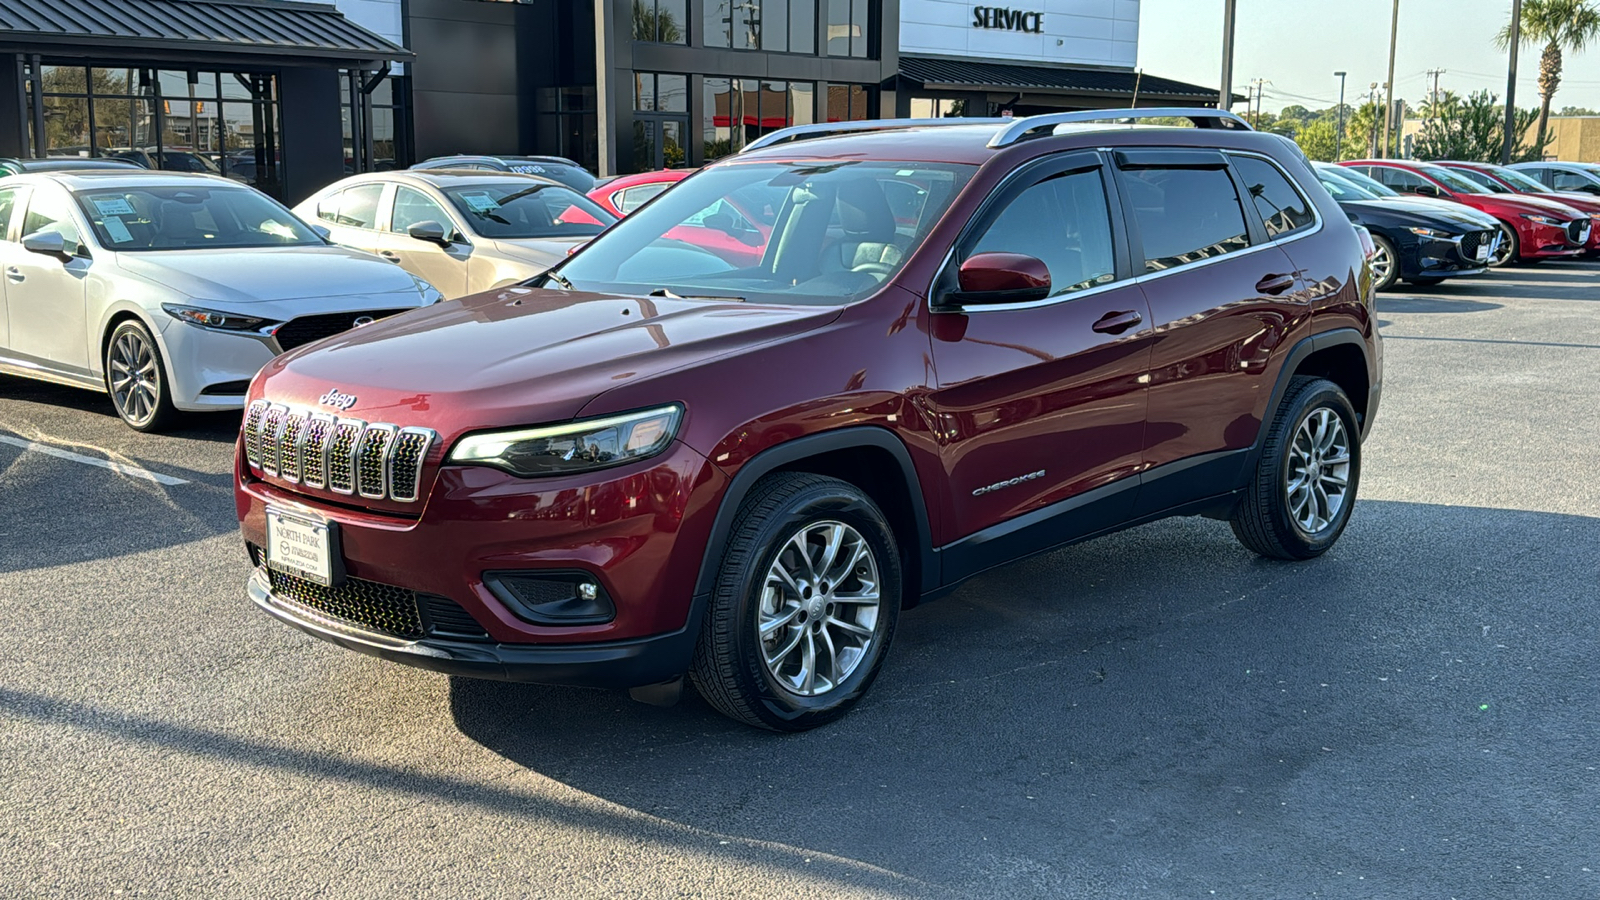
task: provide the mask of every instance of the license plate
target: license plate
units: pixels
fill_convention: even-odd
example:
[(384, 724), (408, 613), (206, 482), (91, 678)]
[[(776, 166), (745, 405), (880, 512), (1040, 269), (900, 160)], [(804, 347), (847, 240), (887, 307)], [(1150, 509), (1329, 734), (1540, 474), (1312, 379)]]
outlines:
[(336, 543), (331, 523), (313, 518), (269, 508), (266, 512), (267, 528), (267, 563), (269, 567), (326, 586), (335, 586), (335, 574), (343, 569), (336, 553)]
[(1474, 255), (1476, 260), (1481, 261), (1485, 261), (1489, 258), (1490, 246), (1486, 242), (1477, 247)]

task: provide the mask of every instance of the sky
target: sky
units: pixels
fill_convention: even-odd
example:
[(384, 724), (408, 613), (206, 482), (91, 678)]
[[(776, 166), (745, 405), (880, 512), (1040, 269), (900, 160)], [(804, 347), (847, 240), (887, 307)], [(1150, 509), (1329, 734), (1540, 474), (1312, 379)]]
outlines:
[[(1346, 102), (1386, 79), (1392, 0), (1237, 0), (1234, 69), (1235, 93), (1246, 94), (1251, 78), (1267, 78), (1261, 108), (1272, 112), (1296, 103), (1316, 110), (1336, 104), (1340, 80), (1331, 73), (1347, 70)], [(1494, 34), (1510, 19), (1511, 0), (1401, 0), (1395, 69), (1398, 96), (1415, 105), (1423, 101), (1432, 82), (1426, 70), (1444, 69), (1438, 87), (1463, 95), (1486, 88), (1504, 99), (1508, 56), (1493, 43)], [(1219, 82), (1224, 0), (1142, 0), (1138, 65), (1147, 73), (1212, 87)], [(1600, 44), (1581, 54), (1565, 53), (1562, 81), (1552, 103), (1553, 112), (1567, 105), (1600, 109)], [(1523, 108), (1538, 106), (1537, 77), (1540, 48), (1524, 44), (1519, 56), (1516, 103)]]

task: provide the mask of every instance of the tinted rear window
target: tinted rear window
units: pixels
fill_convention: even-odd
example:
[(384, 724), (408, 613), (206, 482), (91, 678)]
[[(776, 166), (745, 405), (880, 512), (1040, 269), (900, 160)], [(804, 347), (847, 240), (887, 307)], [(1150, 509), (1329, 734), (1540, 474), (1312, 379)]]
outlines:
[(1245, 183), (1255, 207), (1261, 217), (1269, 237), (1278, 237), (1311, 225), (1316, 221), (1309, 203), (1276, 166), (1260, 158), (1239, 156), (1233, 158), (1233, 164)]
[(1122, 171), (1122, 183), (1132, 202), (1144, 249), (1146, 271), (1159, 271), (1246, 248), (1249, 244), (1247, 227), (1234, 184), (1227, 171), (1220, 169), (1180, 168), (1150, 168)]

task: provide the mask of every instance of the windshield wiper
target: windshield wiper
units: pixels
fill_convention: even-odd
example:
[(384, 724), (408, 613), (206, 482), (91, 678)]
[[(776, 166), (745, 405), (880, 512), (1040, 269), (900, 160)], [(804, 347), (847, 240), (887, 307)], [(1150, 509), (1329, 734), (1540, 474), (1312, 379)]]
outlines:
[(547, 282), (553, 282), (558, 285), (563, 289), (569, 291), (573, 291), (574, 287), (570, 281), (559, 273), (553, 270), (544, 273)]
[(704, 294), (698, 294), (682, 295), (662, 286), (649, 292), (648, 296), (682, 300), (688, 299), (744, 302), (745, 298), (741, 296)]

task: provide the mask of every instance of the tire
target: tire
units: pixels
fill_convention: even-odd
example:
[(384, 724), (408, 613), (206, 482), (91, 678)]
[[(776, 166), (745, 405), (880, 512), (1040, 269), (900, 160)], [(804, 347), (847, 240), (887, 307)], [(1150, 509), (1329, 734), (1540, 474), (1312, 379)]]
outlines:
[[(814, 728), (840, 717), (864, 695), (880, 670), (894, 632), (901, 604), (901, 574), (897, 542), (887, 519), (868, 496), (846, 481), (805, 473), (777, 473), (759, 481), (744, 500), (736, 516), (699, 637), (689, 675), (698, 692), (718, 711), (745, 724), (777, 731), (796, 732)], [(832, 571), (816, 572), (817, 561), (827, 561), (827, 537), (838, 534)], [(847, 552), (853, 554), (842, 575), (838, 562)], [(759, 634), (764, 622), (773, 634), (766, 639)], [(876, 605), (859, 600), (872, 595), (876, 585)], [(809, 646), (811, 667), (805, 666)]]
[(1438, 285), (1447, 279), (1440, 277), (1420, 277), (1416, 278), (1406, 279), (1408, 283), (1416, 286), (1427, 287)]
[(1388, 239), (1374, 233), (1372, 238), (1376, 248), (1372, 261), (1374, 281), (1373, 286), (1374, 291), (1383, 291), (1393, 286), (1399, 276), (1400, 264), (1395, 247)]
[(159, 346), (143, 323), (133, 318), (117, 324), (105, 346), (104, 365), (106, 387), (114, 408), (127, 425), (137, 431), (148, 433), (160, 432), (170, 427), (178, 417), (178, 412), (171, 402), (170, 389)]
[[(1295, 376), (1272, 419), (1256, 471), (1230, 521), (1240, 543), (1257, 554), (1274, 559), (1301, 560), (1317, 557), (1331, 548), (1345, 529), (1356, 499), (1361, 465), (1361, 447), (1356, 415), (1347, 395), (1336, 384), (1325, 379)], [(1293, 485), (1308, 469), (1315, 478), (1303, 493)], [(1331, 490), (1342, 477), (1344, 487), (1336, 494)], [(1313, 469), (1305, 464), (1313, 459), (1318, 463)]]
[(1502, 236), (1501, 250), (1491, 256), (1487, 263), (1490, 268), (1500, 268), (1518, 262), (1520, 255), (1520, 243), (1515, 229), (1502, 222), (1498, 226)]

